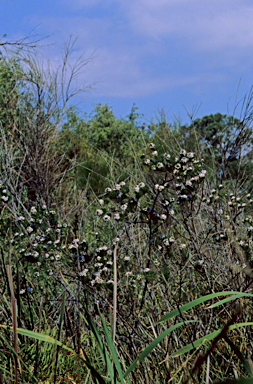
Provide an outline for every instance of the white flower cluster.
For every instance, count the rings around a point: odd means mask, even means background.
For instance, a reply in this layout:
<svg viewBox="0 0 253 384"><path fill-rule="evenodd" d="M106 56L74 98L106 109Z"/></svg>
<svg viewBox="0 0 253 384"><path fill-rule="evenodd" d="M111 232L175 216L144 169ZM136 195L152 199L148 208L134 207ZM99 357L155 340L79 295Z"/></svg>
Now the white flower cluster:
<svg viewBox="0 0 253 384"><path fill-rule="evenodd" d="M155 185L155 189L159 191L163 191L165 187L163 186L165 185L161 185L157 184Z"/></svg>
<svg viewBox="0 0 253 384"><path fill-rule="evenodd" d="M6 202L10 199L9 198L7 195L7 191L8 190L4 189L0 192L2 193L1 199L5 202ZM1 189L2 187L2 185L0 184Z"/></svg>

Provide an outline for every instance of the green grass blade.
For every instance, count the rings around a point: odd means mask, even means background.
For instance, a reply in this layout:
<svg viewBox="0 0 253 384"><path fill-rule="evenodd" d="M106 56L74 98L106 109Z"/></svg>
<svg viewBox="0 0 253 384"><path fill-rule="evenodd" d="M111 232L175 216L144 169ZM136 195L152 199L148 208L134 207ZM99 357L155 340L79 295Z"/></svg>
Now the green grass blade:
<svg viewBox="0 0 253 384"><path fill-rule="evenodd" d="M253 377L248 378L232 379L228 379L224 381L218 382L216 383L219 384L252 384L253 382Z"/></svg>
<svg viewBox="0 0 253 384"><path fill-rule="evenodd" d="M121 381L123 383L125 382L123 373L121 367L116 350L111 337L110 338L110 333L100 312L99 310L99 314L102 322L104 332L109 350L110 350L113 360Z"/></svg>
<svg viewBox="0 0 253 384"><path fill-rule="evenodd" d="M247 293L241 293L239 294L238 292L238 294L228 297L207 307L207 309L209 309L214 308L226 303L227 302L234 300L240 297L246 297L244 296L248 297L246 296L251 297L253 297L253 294Z"/></svg>
<svg viewBox="0 0 253 384"><path fill-rule="evenodd" d="M223 330L219 329L195 341L180 349L172 354L170 357L176 357L181 355L191 350L200 346L205 340L209 341L214 339L215 337L219 335L219 333ZM250 323L240 323L229 326L228 330L231 330L239 328L244 326L248 326L253 325L253 322L248 322Z"/></svg>
<svg viewBox="0 0 253 384"><path fill-rule="evenodd" d="M64 317L65 306L65 302L66 296L64 291L63 298L61 308L59 323L59 326L58 336L57 338L59 342L60 340L61 334ZM54 384L56 383L57 373L58 362L59 356L60 347L58 346L57 345L57 350L56 354L54 370Z"/></svg>
<svg viewBox="0 0 253 384"><path fill-rule="evenodd" d="M140 355L131 365L126 372L125 371L124 377L128 376L128 374L134 370L137 365L137 363L139 363L143 361L157 345L159 343L170 333L181 326L187 324L187 323L198 322L197 320L186 320L188 321L181 322L172 326L161 334L154 340L142 351Z"/></svg>
<svg viewBox="0 0 253 384"><path fill-rule="evenodd" d="M182 306L178 309L176 309L161 318L158 322L159 323L165 321L174 317L180 314L181 313L185 312L194 307L204 302L220 296L233 295L233 298L229 299L232 300L238 297L249 296L253 297L253 294L239 292L231 291L223 291L225 292L220 292L207 295L194 300Z"/></svg>
<svg viewBox="0 0 253 384"><path fill-rule="evenodd" d="M112 380L114 375L114 371L113 366L110 359L106 348L100 336L96 326L92 319L91 318L87 310L85 310L86 312L87 320L78 308L76 306L76 308L79 312L83 318L90 328L95 337L100 354L103 358L104 362L106 365L108 373L110 377L110 380Z"/></svg>
<svg viewBox="0 0 253 384"><path fill-rule="evenodd" d="M51 336L28 330L20 328L17 328L17 333L37 340L50 343L55 344L73 353L76 353L70 348L69 348L62 343L51 337ZM13 331L12 327L8 327L7 325L0 325L0 327L7 329L7 327L12 331Z"/></svg>
<svg viewBox="0 0 253 384"><path fill-rule="evenodd" d="M34 376L32 372L29 368L24 362L22 358L19 355L19 358L24 367L26 368L29 373L36 382L38 382L37 378ZM14 354L15 354L15 350L14 349L9 343L3 335L1 335L2 338L6 344L13 353ZM10 329L13 327L9 327ZM2 369L1 365L0 368L1 369Z"/></svg>

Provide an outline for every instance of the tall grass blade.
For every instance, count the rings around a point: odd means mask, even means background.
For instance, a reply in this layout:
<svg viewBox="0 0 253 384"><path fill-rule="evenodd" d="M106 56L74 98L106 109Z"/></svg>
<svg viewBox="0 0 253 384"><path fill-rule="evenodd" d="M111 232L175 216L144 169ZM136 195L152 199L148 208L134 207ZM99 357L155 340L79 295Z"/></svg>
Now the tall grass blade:
<svg viewBox="0 0 253 384"><path fill-rule="evenodd" d="M223 330L219 329L191 343L184 347L173 353L170 357L176 357L181 355L193 349L198 347L205 341L209 341L213 339L217 336L219 335L219 333ZM245 323L242 323L234 324L228 327L228 330L231 330L239 328L245 326L253 326L253 322L249 322Z"/></svg>
<svg viewBox="0 0 253 384"><path fill-rule="evenodd" d="M204 302L215 298L220 296L233 295L232 297L228 298L228 300L226 301L237 299L235 298L247 296L252 297L253 297L253 294L239 292L231 291L223 291L225 292L220 292L207 295L194 300L182 306L178 309L176 309L161 318L158 322L159 323L170 319L182 313L187 311L192 308Z"/></svg>
<svg viewBox="0 0 253 384"><path fill-rule="evenodd" d="M73 350L62 343L48 335L43 334L36 332L20 328L17 328L17 333L34 339L45 342L58 345L70 352L71 352L74 354L75 354L75 350L74 352ZM1 327L5 329L9 328L12 332L13 331L13 327L9 327L6 325L0 325L0 327Z"/></svg>
<svg viewBox="0 0 253 384"><path fill-rule="evenodd" d="M100 312L99 310L99 312L100 316L104 332L109 350L110 350L112 357L114 363L120 378L122 384L123 383L125 382L123 373L121 367L118 357L116 349L114 345L114 343L110 336L110 333Z"/></svg>
<svg viewBox="0 0 253 384"><path fill-rule="evenodd" d="M14 358L14 367L15 379L15 383L18 384L18 364L21 372L21 366L18 357L18 352L17 331L17 323L16 310L15 297L13 283L11 265L10 253L10 249L9 248L8 267L8 274L9 284L11 295L11 305L12 321L13 331L14 351L15 351Z"/></svg>
<svg viewBox="0 0 253 384"><path fill-rule="evenodd" d="M36 382L38 381L29 368L22 359L20 356L19 359L20 361L32 377ZM1 337L4 341L4 342L13 353L14 354L15 354L15 350L13 348L2 334ZM4 369L4 368L0 366L0 369L9 373L9 372ZM11 329L11 327L8 328Z"/></svg>
<svg viewBox="0 0 253 384"><path fill-rule="evenodd" d="M65 302L66 296L64 292L63 297L61 308L60 318L59 325L58 337L58 341L60 341L60 339L62 328L64 316L65 306ZM56 383L57 373L58 360L60 348L58 344L57 349L55 364L54 384Z"/></svg>
<svg viewBox="0 0 253 384"><path fill-rule="evenodd" d="M114 252L114 283L113 302L113 343L115 344L116 329L117 311L117 245L115 245Z"/></svg>
<svg viewBox="0 0 253 384"><path fill-rule="evenodd" d="M239 295L239 293L235 295L224 299L218 302L213 304L206 308L209 309L214 308L224 304L227 302L234 300L240 297L253 297L253 294L247 293L240 293Z"/></svg>
<svg viewBox="0 0 253 384"><path fill-rule="evenodd" d="M217 382L216 384L252 384L253 382L253 377L249 378L245 378L235 379L228 379L224 381Z"/></svg>
<svg viewBox="0 0 253 384"><path fill-rule="evenodd" d="M85 310L86 312L87 319L85 319L83 314L82 314L78 308L76 308L88 324L91 330L95 337L97 342L97 346L106 366L107 370L111 380L113 380L114 375L114 371L113 366L109 357L108 353L96 327L87 310Z"/></svg>
<svg viewBox="0 0 253 384"><path fill-rule="evenodd" d="M169 334L173 331L181 326L186 324L188 323L199 322L196 320L186 320L188 321L181 322L172 326L161 334L147 346L137 359L135 360L127 370L124 375L124 377L125 377L136 368L137 364L143 361L157 345L158 344Z"/></svg>

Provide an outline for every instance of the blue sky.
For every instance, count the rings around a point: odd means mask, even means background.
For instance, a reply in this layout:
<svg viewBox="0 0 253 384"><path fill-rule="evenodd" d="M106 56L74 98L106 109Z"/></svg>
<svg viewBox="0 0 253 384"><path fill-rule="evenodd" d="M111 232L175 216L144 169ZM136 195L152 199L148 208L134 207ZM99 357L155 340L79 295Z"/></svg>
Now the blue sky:
<svg viewBox="0 0 253 384"><path fill-rule="evenodd" d="M159 110L164 109L168 121L173 121L174 115L183 122L189 122L185 108L192 112L194 106L199 105L198 117L217 112L233 114L236 97L238 102L248 92L253 84L253 0L91 0L0 0L0 36L6 33L9 40L19 39L29 34L34 28L41 37L51 35L47 42L56 42L52 46L44 48L44 54L54 63L59 63L63 41L71 34L78 38L74 55L84 54L87 59L93 54L93 58L85 67L78 80L80 84L96 84L78 100L80 110L90 113L96 103L108 104L117 116L125 117L130 112L133 102L148 121L160 114Z"/></svg>

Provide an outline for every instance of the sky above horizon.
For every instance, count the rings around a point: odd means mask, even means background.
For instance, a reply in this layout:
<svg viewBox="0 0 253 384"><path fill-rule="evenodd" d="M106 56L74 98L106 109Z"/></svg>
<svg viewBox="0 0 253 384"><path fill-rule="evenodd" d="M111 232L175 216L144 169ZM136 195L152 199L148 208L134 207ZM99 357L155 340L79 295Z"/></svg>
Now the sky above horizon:
<svg viewBox="0 0 253 384"><path fill-rule="evenodd" d="M195 117L201 117L212 113L233 114L235 105L242 100L253 84L253 22L253 2L248 0L124 0L42 0L0 0L1 37L7 33L7 40L12 41L25 37L32 32L40 37L49 36L45 44L55 43L43 48L43 53L54 63L60 63L63 43L71 35L77 39L72 60L82 54L89 61L77 80L79 84L94 85L73 102L83 111L89 114L97 103L109 104L117 117L124 117L128 115L134 102L147 121L159 119L159 111L164 111L168 121L173 121L175 117L185 123L189 122L186 110L192 111L198 107ZM239 116L241 109L239 104L234 115Z"/></svg>

